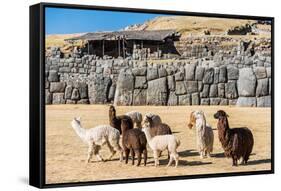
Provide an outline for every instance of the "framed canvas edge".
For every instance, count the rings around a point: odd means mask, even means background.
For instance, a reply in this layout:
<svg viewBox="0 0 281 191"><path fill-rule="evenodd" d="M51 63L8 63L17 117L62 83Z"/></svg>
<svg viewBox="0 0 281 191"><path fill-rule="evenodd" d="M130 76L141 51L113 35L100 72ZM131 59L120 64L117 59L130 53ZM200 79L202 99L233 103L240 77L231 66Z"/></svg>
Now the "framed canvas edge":
<svg viewBox="0 0 281 191"><path fill-rule="evenodd" d="M274 114L275 110L274 105L274 86L275 82L274 59L274 17L262 16L238 15L194 12L167 10L147 9L103 6L71 4L49 3L38 3L40 4L31 5L30 8L35 6L40 9L39 27L35 29L40 33L39 42L38 39L32 42L38 42L40 47L39 56L35 59L34 50L32 50L31 33L34 26L31 22L30 25L30 95L29 99L30 103L29 111L30 115L30 131L29 146L30 150L29 169L29 176L33 173L39 173L40 175L39 180L35 182L33 180L29 180L30 185L40 188L52 188L59 187L82 186L112 184L131 183L144 182L159 181L182 180L186 179L209 178L219 178L233 176L258 175L267 174L273 174L275 169L275 151L274 142L275 138L274 129ZM272 69L271 86L271 158L271 169L269 170L252 171L242 172L217 173L209 174L190 175L178 176L171 176L148 178L122 179L106 180L96 181L80 182L58 183L46 184L45 153L45 91L44 87L45 71L45 54L44 50L45 44L45 7L78 9L99 10L130 12L153 13L179 15L184 15L204 17L229 18L238 19L271 20L271 65ZM32 121L36 120L33 113L34 109L39 111L39 119L38 123L39 127L39 133L35 135L40 136L38 141L39 147L39 152L30 153L34 149L34 145L31 145L34 133L36 126L32 125ZM39 156L39 161L35 162L39 164L39 169L34 172L30 166L34 165L30 163L35 155ZM39 71L39 84L32 88L35 83L31 81L31 75ZM34 95L35 97L39 91L39 102L34 101ZM39 70L34 68L34 64L39 63Z"/></svg>

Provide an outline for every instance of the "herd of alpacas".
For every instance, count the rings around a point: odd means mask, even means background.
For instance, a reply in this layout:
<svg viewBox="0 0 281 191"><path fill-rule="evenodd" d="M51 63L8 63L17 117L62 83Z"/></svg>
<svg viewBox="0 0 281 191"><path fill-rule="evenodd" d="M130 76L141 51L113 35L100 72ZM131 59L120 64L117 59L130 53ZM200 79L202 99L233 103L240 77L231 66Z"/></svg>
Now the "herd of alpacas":
<svg viewBox="0 0 281 191"><path fill-rule="evenodd" d="M176 168L178 166L179 156L177 149L180 145L180 140L176 138L168 124L163 123L159 115L147 113L143 120L142 113L135 111L130 112L123 115L116 115L116 110L114 106L110 106L109 111L109 125L100 125L90 129L86 129L81 126L81 118L74 118L71 124L77 134L88 146L88 151L87 162L90 162L93 154L95 155L98 161L105 161L99 153L101 146L106 144L110 150L111 154L107 160L111 160L115 153L119 153L121 163L123 160L123 156L125 153L125 163L128 164L129 154L131 157L133 166L135 163L135 154L137 159L137 166L141 165L141 159L143 158L145 167L147 160L147 143L153 152L154 164L155 166L159 166L159 158L163 151L167 150L169 162L168 161L167 167L169 167L174 160ZM219 140L224 151L225 156L232 159L232 166L238 166L238 160L242 159L241 164L247 164L254 145L253 133L247 127L239 128L229 128L228 117L229 117L225 111L220 110L214 114L214 118L218 120L217 127ZM193 111L190 115L188 126L191 130L194 125L196 129L196 138L197 148L201 158L210 157L213 150L214 136L212 127L206 123L206 119L203 111ZM136 128L133 127L135 123Z"/></svg>

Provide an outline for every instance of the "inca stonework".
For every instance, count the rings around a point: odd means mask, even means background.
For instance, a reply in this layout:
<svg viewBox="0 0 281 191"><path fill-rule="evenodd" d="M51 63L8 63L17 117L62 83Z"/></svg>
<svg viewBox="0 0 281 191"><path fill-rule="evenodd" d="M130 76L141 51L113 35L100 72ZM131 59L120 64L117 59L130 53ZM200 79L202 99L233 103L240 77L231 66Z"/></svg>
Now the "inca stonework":
<svg viewBox="0 0 281 191"><path fill-rule="evenodd" d="M254 55L251 48L246 48L242 41L238 47L229 47L223 50L208 50L203 46L190 46L189 51L183 53L184 57L179 58L167 59L151 60L138 55L124 59L122 57L114 58L107 56L101 58L94 55L76 55L66 58L61 58L60 52L58 48L53 48L52 53L46 57L45 94L46 104L98 104L113 103L117 105L227 105L269 107L271 106L271 48L256 47Z"/></svg>

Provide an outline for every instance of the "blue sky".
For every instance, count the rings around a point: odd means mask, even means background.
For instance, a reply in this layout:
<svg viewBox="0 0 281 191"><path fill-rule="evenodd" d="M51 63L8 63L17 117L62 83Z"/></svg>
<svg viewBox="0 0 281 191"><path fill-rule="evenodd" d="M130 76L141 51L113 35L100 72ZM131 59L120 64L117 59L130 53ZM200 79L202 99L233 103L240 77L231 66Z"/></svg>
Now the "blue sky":
<svg viewBox="0 0 281 191"><path fill-rule="evenodd" d="M134 24L139 24L158 16L164 16L160 14L137 13L123 12L110 11L90 10L77 9L55 8L46 8L45 15L46 23L46 34L57 34L80 33L86 32L105 31L112 31L121 29L129 25Z"/></svg>

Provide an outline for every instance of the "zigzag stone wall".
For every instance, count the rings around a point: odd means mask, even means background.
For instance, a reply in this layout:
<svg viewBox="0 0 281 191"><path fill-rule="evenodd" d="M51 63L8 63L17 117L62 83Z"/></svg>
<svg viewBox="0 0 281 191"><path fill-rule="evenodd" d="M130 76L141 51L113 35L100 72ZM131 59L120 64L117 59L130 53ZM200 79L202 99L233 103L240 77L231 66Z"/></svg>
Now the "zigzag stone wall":
<svg viewBox="0 0 281 191"><path fill-rule="evenodd" d="M254 56L240 55L236 55L229 57L220 56L219 53L214 56L207 57L203 59L194 59L174 60L158 63L154 63L144 60L134 60L105 58L103 59L90 55L86 55L81 58L61 58L57 56L46 57L45 92L46 104L96 104L113 103L117 105L227 105L250 106L267 107L271 106L271 59L270 54L255 54Z"/></svg>

